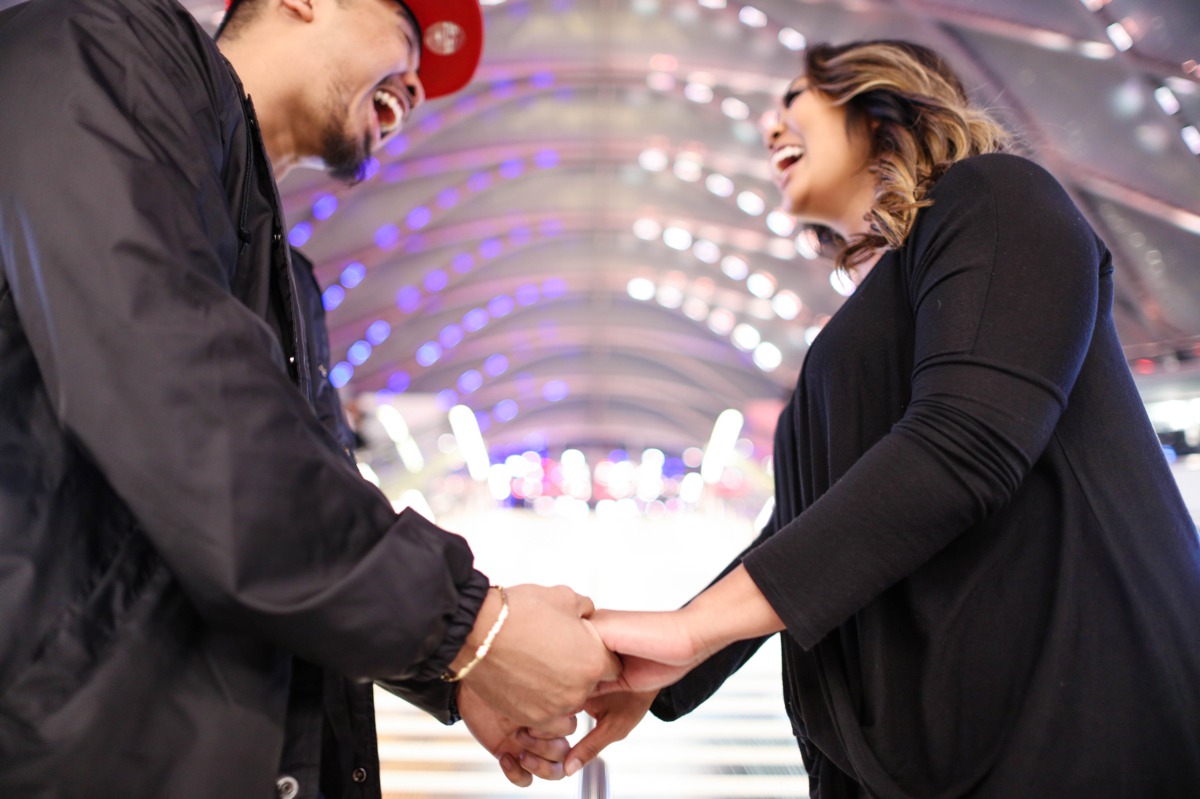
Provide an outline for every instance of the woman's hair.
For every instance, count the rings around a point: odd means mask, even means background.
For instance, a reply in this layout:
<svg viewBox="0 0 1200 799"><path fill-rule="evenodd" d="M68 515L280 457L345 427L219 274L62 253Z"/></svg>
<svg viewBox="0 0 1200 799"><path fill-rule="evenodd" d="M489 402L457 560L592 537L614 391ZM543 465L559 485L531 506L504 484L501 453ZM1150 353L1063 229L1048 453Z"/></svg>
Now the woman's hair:
<svg viewBox="0 0 1200 799"><path fill-rule="evenodd" d="M847 241L829 229L817 232L840 248L834 261L839 269L852 269L880 248L898 248L904 243L919 209L932 204L926 194L951 164L974 155L1007 150L1013 142L1009 133L985 111L972 106L957 75L938 54L922 46L898 40L875 40L838 45L818 44L806 50L803 70L809 86L846 108L848 133L870 135L872 168L877 177L876 200L869 214L871 232Z"/></svg>

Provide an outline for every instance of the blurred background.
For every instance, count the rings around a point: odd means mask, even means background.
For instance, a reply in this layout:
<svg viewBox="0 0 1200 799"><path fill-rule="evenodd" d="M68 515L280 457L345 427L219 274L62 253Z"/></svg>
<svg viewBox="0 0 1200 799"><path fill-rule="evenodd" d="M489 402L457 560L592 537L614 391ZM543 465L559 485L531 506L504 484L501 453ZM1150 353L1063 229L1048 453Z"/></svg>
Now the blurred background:
<svg viewBox="0 0 1200 799"><path fill-rule="evenodd" d="M838 279L820 245L777 211L757 124L794 76L808 42L900 36L935 47L957 67L973 94L1021 135L1026 152L1056 175L1112 250L1117 268L1116 319L1134 375L1193 510L1200 504L1200 270L1200 4L1194 0L751 0L485 0L487 40L483 67L467 91L425 107L373 163L369 181L349 191L314 172L295 172L281 185L292 243L315 261L331 326L334 365L328 378L341 390L362 440L361 469L391 497L470 537L483 569L502 582L566 582L611 607L675 607L701 588L751 538L771 491L771 433L810 344L853 287ZM777 797L806 795L803 770L778 698L777 655L768 650L696 716L670 726L648 723L607 755L614 796ZM381 695L380 728L388 796L502 796L517 793L459 729L444 729ZM221 19L222 2L186 0L210 30ZM575 796L577 780L534 787L523 795Z"/></svg>

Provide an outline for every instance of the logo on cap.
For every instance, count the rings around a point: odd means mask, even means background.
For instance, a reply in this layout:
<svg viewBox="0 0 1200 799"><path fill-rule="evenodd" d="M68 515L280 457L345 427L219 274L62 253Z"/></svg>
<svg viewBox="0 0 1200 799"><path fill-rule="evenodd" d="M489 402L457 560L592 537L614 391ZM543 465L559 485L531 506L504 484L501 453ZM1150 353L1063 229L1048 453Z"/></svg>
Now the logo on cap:
<svg viewBox="0 0 1200 799"><path fill-rule="evenodd" d="M427 48L437 55L444 56L452 55L463 46L465 39L465 32L459 25L450 21L442 21L429 25L424 35L424 42Z"/></svg>

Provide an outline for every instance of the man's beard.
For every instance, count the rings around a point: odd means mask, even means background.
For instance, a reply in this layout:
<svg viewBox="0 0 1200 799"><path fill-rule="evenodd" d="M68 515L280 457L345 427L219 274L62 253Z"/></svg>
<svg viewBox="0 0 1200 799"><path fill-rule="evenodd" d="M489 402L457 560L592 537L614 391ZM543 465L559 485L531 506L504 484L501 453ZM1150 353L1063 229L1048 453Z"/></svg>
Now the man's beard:
<svg viewBox="0 0 1200 799"><path fill-rule="evenodd" d="M372 138L369 130L359 142L346 132L349 115L349 105L334 103L322 134L322 146L321 157L325 164L327 173L335 179L351 186L365 179L371 151Z"/></svg>

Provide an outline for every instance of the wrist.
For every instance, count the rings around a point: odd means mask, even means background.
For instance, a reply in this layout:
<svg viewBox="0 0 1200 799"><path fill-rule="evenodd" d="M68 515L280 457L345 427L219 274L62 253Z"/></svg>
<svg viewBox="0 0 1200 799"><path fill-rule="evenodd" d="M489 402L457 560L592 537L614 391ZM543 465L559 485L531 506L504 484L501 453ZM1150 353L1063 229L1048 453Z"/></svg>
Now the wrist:
<svg viewBox="0 0 1200 799"><path fill-rule="evenodd" d="M472 628L463 646L450 664L448 671L442 675L445 680L455 682L461 679L486 656L504 623L508 613L507 595L505 589L498 586L490 586Z"/></svg>

